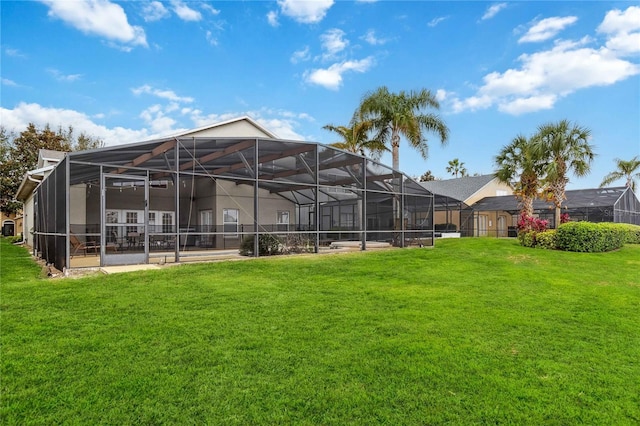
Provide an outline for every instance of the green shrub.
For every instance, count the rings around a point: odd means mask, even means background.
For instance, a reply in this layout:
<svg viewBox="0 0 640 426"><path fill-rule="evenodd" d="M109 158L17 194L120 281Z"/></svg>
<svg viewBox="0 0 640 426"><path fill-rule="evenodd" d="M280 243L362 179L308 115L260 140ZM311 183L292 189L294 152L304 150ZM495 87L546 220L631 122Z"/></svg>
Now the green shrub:
<svg viewBox="0 0 640 426"><path fill-rule="evenodd" d="M625 244L640 244L640 226L631 224L620 224L616 224L625 230Z"/></svg>
<svg viewBox="0 0 640 426"><path fill-rule="evenodd" d="M627 238L627 232L624 226L620 226L620 224L608 223L570 222L559 225L556 236L556 244L559 249L567 251L582 252L604 252L614 250L623 246Z"/></svg>
<svg viewBox="0 0 640 426"><path fill-rule="evenodd" d="M534 231L520 231L518 234L518 238L519 242L522 246L531 248L535 247L536 243L536 232Z"/></svg>
<svg viewBox="0 0 640 426"><path fill-rule="evenodd" d="M535 235L535 248L548 249L552 250L556 249L556 230L548 230L546 231L540 232Z"/></svg>
<svg viewBox="0 0 640 426"><path fill-rule="evenodd" d="M258 241L258 250L259 256L265 256L281 254L282 252L282 243L276 236L269 234L260 234ZM255 237L252 235L245 238L241 243L239 253L245 256L250 256L254 254L254 245Z"/></svg>
<svg viewBox="0 0 640 426"><path fill-rule="evenodd" d="M22 234L20 234L16 236L8 236L6 237L9 241L11 244L19 242L23 240Z"/></svg>

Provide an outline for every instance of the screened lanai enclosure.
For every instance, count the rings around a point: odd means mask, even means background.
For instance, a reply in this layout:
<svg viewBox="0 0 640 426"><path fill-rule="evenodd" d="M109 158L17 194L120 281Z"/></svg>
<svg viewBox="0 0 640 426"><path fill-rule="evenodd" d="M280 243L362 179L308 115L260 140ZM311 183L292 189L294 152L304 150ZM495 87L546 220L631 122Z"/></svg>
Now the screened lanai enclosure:
<svg viewBox="0 0 640 426"><path fill-rule="evenodd" d="M280 246L316 252L337 242L348 241L363 250L374 242L403 247L409 245L433 246L433 195L402 173L366 158L321 144L256 138L172 138L86 151L69 153L35 191L34 212L34 250L59 269L74 267L75 260L92 256L98 258L101 266L169 261L178 262L192 257L228 251L237 253L240 246L253 245L252 254L258 256L262 235L277 237Z"/></svg>
<svg viewBox="0 0 640 426"><path fill-rule="evenodd" d="M640 202L634 192L629 187L609 187L566 191L566 199L563 203L562 214L568 214L570 221L608 222L636 224L640 226ZM484 198L472 206L474 227L474 235L479 236L515 237L517 233L516 228L521 206L515 196L498 196ZM534 216L548 221L550 227L555 229L555 208L551 201L536 199L534 203Z"/></svg>

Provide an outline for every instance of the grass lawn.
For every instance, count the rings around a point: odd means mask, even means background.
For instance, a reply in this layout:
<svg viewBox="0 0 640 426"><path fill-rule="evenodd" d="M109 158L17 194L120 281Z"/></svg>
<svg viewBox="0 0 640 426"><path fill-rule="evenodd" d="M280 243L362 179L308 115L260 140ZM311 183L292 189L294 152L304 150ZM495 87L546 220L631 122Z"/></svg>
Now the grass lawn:
<svg viewBox="0 0 640 426"><path fill-rule="evenodd" d="M0 424L306 424L310 425L381 424L571 424L636 425L640 423L640 246L627 245L619 251L601 254L570 253L522 248L513 240L479 238L438 241L435 248L260 259L251 261L185 265L154 271L70 279L44 279L23 249L0 240L1 293Z"/></svg>

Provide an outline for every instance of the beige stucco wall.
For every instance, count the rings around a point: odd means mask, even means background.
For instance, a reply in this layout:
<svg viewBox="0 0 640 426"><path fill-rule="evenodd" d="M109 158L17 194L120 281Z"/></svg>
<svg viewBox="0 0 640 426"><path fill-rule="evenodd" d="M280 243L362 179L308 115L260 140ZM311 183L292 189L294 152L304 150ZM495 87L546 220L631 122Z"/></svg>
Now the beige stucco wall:
<svg viewBox="0 0 640 426"><path fill-rule="evenodd" d="M503 195L512 195L513 191L507 184L500 182L495 178L490 182L478 191L469 197L465 202L468 205L472 205L483 198L488 197Z"/></svg>
<svg viewBox="0 0 640 426"><path fill-rule="evenodd" d="M70 224L78 224L85 223L86 217L87 204L86 200L87 184L79 184L71 186L70 191L70 207L69 211L70 219Z"/></svg>
<svg viewBox="0 0 640 426"><path fill-rule="evenodd" d="M14 235L17 236L21 233L23 233L23 219L22 212L18 212L17 214L12 214L14 213L8 215L0 211L0 226L3 226L6 221L13 222L14 226Z"/></svg>
<svg viewBox="0 0 640 426"><path fill-rule="evenodd" d="M245 137L251 137L270 138L270 136L254 126L254 125L247 121L242 120L236 122L228 123L222 126L205 129L184 135L190 137L236 137L240 136Z"/></svg>
<svg viewBox="0 0 640 426"><path fill-rule="evenodd" d="M474 217L474 235L477 236L504 237L508 237L508 227L513 225L513 218L509 213L501 211L489 211L485 212L477 212ZM486 223L486 227L482 229L478 228L483 224L482 220L478 221L479 216L485 218L484 223ZM499 223L501 217L503 220L503 227L500 228Z"/></svg>

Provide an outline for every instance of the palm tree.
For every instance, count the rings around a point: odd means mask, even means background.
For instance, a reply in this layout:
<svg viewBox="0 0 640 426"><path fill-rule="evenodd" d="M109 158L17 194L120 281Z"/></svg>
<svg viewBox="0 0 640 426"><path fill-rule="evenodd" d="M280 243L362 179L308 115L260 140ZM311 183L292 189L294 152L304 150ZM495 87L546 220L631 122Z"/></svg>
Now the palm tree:
<svg viewBox="0 0 640 426"><path fill-rule="evenodd" d="M417 179L419 182L423 182L432 181L436 180L435 176L432 174L431 170L428 170L424 173Z"/></svg>
<svg viewBox="0 0 640 426"><path fill-rule="evenodd" d="M464 162L460 162L458 158L456 158L448 162L449 166L445 170L453 175L457 178L459 173L461 177L463 177L467 175L467 171L465 167L464 166Z"/></svg>
<svg viewBox="0 0 640 426"><path fill-rule="evenodd" d="M533 217L533 202L539 195L541 184L542 163L536 156L532 141L521 135L517 135L511 143L503 147L494 160L497 170L494 175L502 182L508 184L522 201L521 215L528 217Z"/></svg>
<svg viewBox="0 0 640 426"><path fill-rule="evenodd" d="M568 176L572 172L577 178L587 175L590 171L591 164L595 155L593 148L588 142L591 133L589 129L572 123L567 120L562 120L556 123L550 123L540 126L534 138L534 146L538 156L543 159L545 164L544 171L545 177L544 182L548 193L555 206L555 228L560 224L560 219L562 203L566 198L565 189L569 181Z"/></svg>
<svg viewBox="0 0 640 426"><path fill-rule="evenodd" d="M382 86L376 90L365 94L358 111L365 119L373 121L373 126L377 133L375 139L387 145L390 141L392 156L392 165L394 169L399 170L399 148L401 136L405 137L409 144L420 152L421 156L426 159L428 155L428 144L424 132L437 132L443 145L447 143L449 130L445 124L438 115L424 112L423 109L430 108L439 109L439 103L430 91L424 89L417 91L391 93L386 87Z"/></svg>
<svg viewBox="0 0 640 426"><path fill-rule="evenodd" d="M369 134L373 127L373 122L369 120L362 121L357 119L357 115L354 115L348 126L337 126L330 124L323 126L324 129L334 132L341 136L343 140L339 142L332 143L331 146L351 152L360 154L365 156L368 151L370 156L375 159L379 159L383 152L388 151L388 148L382 143L376 140L369 139Z"/></svg>
<svg viewBox="0 0 640 426"><path fill-rule="evenodd" d="M601 187L606 186L619 179L626 178L626 186L630 188L635 192L636 186L635 179L640 179L640 156L636 156L632 159L628 161L620 159L615 159L617 169L605 176L600 186Z"/></svg>

